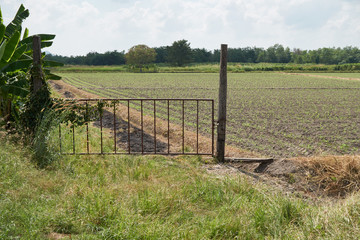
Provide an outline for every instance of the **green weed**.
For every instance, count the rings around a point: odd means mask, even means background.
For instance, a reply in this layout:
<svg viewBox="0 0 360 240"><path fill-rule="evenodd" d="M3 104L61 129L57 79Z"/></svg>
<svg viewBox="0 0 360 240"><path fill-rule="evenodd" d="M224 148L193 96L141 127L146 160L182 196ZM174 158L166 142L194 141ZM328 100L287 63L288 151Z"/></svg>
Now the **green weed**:
<svg viewBox="0 0 360 240"><path fill-rule="evenodd" d="M0 239L47 239L50 234L71 234L71 239L295 239L358 239L360 235L360 195L355 194L344 200L312 203L292 196L286 196L277 190L265 185L251 183L244 175L221 177L210 175L201 167L203 164L198 157L182 157L170 158L158 156L153 157L131 156L62 156L46 170L37 168L30 160L31 153L5 141L0 141Z"/></svg>

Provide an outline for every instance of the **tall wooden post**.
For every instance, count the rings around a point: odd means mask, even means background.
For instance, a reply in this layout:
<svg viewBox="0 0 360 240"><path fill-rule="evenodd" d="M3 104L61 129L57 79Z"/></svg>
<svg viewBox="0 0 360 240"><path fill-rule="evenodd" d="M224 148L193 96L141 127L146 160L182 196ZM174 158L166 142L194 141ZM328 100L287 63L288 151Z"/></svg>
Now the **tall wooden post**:
<svg viewBox="0 0 360 240"><path fill-rule="evenodd" d="M220 68L219 94L218 116L217 137L217 148L216 157L218 161L222 162L224 161L225 151L226 124L226 115L227 93L227 47L226 43L221 45Z"/></svg>
<svg viewBox="0 0 360 240"><path fill-rule="evenodd" d="M34 36L33 37L33 66L32 73L33 89L33 93L35 93L40 89L41 89L43 82L42 77L43 79L43 75L41 65L41 40L40 36L36 36L38 35Z"/></svg>

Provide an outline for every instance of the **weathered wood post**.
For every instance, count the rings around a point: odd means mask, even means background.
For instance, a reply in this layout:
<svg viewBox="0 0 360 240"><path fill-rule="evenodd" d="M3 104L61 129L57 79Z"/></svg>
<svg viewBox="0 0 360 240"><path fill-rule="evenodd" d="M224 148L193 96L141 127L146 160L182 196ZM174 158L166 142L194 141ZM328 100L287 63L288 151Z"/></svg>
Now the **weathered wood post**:
<svg viewBox="0 0 360 240"><path fill-rule="evenodd" d="M43 75L41 65L41 40L40 36L36 36L38 35L34 36L33 37L33 66L32 73L33 89L33 93L35 93L39 90L40 90L43 84L43 79L42 81Z"/></svg>
<svg viewBox="0 0 360 240"><path fill-rule="evenodd" d="M216 157L218 161L222 162L224 161L225 153L225 148L226 126L226 115L227 93L227 44L222 44L221 46L220 65L220 71L219 92L219 96L218 115L217 138L217 146Z"/></svg>

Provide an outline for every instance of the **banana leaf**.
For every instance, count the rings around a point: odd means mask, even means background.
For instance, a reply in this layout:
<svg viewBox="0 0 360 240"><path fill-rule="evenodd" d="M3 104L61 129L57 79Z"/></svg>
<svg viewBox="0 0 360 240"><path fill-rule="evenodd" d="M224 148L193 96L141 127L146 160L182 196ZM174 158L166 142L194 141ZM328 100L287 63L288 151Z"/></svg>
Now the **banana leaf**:
<svg viewBox="0 0 360 240"><path fill-rule="evenodd" d="M1 93L5 95L10 94L21 97L26 97L29 92L29 90L25 88L13 85L4 85L0 87L1 91Z"/></svg>
<svg viewBox="0 0 360 240"><path fill-rule="evenodd" d="M62 77L57 75L50 72L50 69L43 69L44 72L47 78L47 79L52 80L61 80Z"/></svg>
<svg viewBox="0 0 360 240"><path fill-rule="evenodd" d="M0 8L0 24L3 24L3 19L2 15L1 6Z"/></svg>
<svg viewBox="0 0 360 240"><path fill-rule="evenodd" d="M47 79L52 80L61 80L62 78L62 77L52 73L48 73L47 75L46 73Z"/></svg>
<svg viewBox="0 0 360 240"><path fill-rule="evenodd" d="M25 45L21 45L23 46L18 47L15 51L12 57L9 62L13 62L17 60L23 55L27 48L27 46Z"/></svg>
<svg viewBox="0 0 360 240"><path fill-rule="evenodd" d="M32 59L31 55L32 57L32 51L27 51L29 52L25 52L19 59L20 60L28 60Z"/></svg>
<svg viewBox="0 0 360 240"><path fill-rule="evenodd" d="M5 33L6 37L10 38L15 32L20 30L21 33L21 25L24 19L26 19L29 15L29 10L24 8L23 4L21 4L13 20L6 28Z"/></svg>
<svg viewBox="0 0 360 240"><path fill-rule="evenodd" d="M20 32L18 31L16 31L9 40L6 45L6 47L3 55L2 58L5 62L9 62L14 53L16 48L17 48L20 38Z"/></svg>
<svg viewBox="0 0 360 240"><path fill-rule="evenodd" d="M0 23L0 43L2 41L5 35L5 31L6 27L3 23Z"/></svg>
<svg viewBox="0 0 360 240"><path fill-rule="evenodd" d="M6 81L2 81L2 84L0 84L0 92L2 96L5 96L9 94L12 94L13 96L26 97L29 92L28 83L28 82L25 78L17 76L15 76L8 79Z"/></svg>
<svg viewBox="0 0 360 240"><path fill-rule="evenodd" d="M26 60L21 60L10 63L3 66L2 67L2 63L0 63L0 72L12 72L14 71L23 69L26 70L30 67L33 61L32 59L28 59Z"/></svg>
<svg viewBox="0 0 360 240"><path fill-rule="evenodd" d="M29 33L28 27L27 29L26 27L23 35L23 38L21 39L24 39L28 37Z"/></svg>
<svg viewBox="0 0 360 240"><path fill-rule="evenodd" d="M41 48L44 48L52 46L53 42L41 42Z"/></svg>
<svg viewBox="0 0 360 240"><path fill-rule="evenodd" d="M2 59L2 57L5 51L7 41L5 40L0 46L0 59Z"/></svg>
<svg viewBox="0 0 360 240"><path fill-rule="evenodd" d="M45 41L50 41L54 39L56 35L52 34L37 34L37 36L40 36L42 42ZM20 41L20 44L32 44L33 40L33 36L29 36Z"/></svg>
<svg viewBox="0 0 360 240"><path fill-rule="evenodd" d="M32 41L31 43L26 44L27 48L26 53L30 53L28 54L32 55L33 45ZM51 46L53 42L41 42L41 48L49 47Z"/></svg>

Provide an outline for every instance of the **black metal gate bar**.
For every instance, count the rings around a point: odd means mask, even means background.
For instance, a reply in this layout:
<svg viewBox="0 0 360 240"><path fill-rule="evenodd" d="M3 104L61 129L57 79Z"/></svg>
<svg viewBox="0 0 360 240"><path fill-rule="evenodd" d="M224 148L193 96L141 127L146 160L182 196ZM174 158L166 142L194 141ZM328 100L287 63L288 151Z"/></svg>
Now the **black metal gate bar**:
<svg viewBox="0 0 360 240"><path fill-rule="evenodd" d="M196 124L196 150L197 148L196 152L198 155L199 151L198 152L199 144L199 100L196 101L197 105L196 110L197 108Z"/></svg>
<svg viewBox="0 0 360 240"><path fill-rule="evenodd" d="M185 140L184 142L185 136L184 127L185 111L184 100L182 100L182 152L184 155L185 151Z"/></svg>
<svg viewBox="0 0 360 240"><path fill-rule="evenodd" d="M130 138L130 100L127 100L128 106L128 110L127 108L128 112L128 152L130 155L131 151Z"/></svg>
<svg viewBox="0 0 360 240"><path fill-rule="evenodd" d="M89 125L88 121L89 117L88 106L88 101L86 101L86 125L87 141L87 153L89 154L90 151L89 146L89 127L88 123Z"/></svg>
<svg viewBox="0 0 360 240"><path fill-rule="evenodd" d="M116 104L114 101L113 105L114 103L113 110L113 122L114 128L113 126L114 136L114 151L115 155L117 151L116 145L117 143L116 134Z"/></svg>
<svg viewBox="0 0 360 240"><path fill-rule="evenodd" d="M62 153L62 143L61 128L61 124L59 124L59 149L61 155Z"/></svg>
<svg viewBox="0 0 360 240"><path fill-rule="evenodd" d="M156 138L156 102L154 99L154 152L156 155L157 151Z"/></svg>
<svg viewBox="0 0 360 240"><path fill-rule="evenodd" d="M103 121L102 123L103 119L102 117L103 117L102 109L101 111L100 114L100 129L101 143L101 153L103 153Z"/></svg>
<svg viewBox="0 0 360 240"><path fill-rule="evenodd" d="M167 134L168 140L167 138L168 142L168 154L170 154L170 100L167 100L167 117L168 123L167 130L168 130Z"/></svg>
<svg viewBox="0 0 360 240"><path fill-rule="evenodd" d="M72 132L72 153L63 153L62 138L61 125L59 125L60 153L68 155L96 155L107 154L105 155L114 154L151 154L174 155L209 155L214 156L214 131L215 127L214 116L214 100L210 99L76 99L77 102L85 102L86 141L86 152L84 153L80 151L76 152L76 143L75 124L72 124L71 128ZM107 105L112 108L113 120L113 143L114 145L113 152L104 152L104 134L103 130L104 124L104 112L103 105L99 105L98 112L99 110L100 138L100 153L90 151L89 130L89 123L90 119L89 106L89 101L96 102L113 101L113 105ZM198 104L202 101L207 102L211 102L211 153L204 153L199 151L199 112L200 108ZM170 101L180 101L181 106L182 138L182 152L171 152L170 145ZM196 101L196 151L192 153L185 153L185 101ZM116 104L121 101L127 102L127 136L128 144L127 142L128 150L125 152L117 152L117 139L116 130L117 126L116 119ZM130 105L130 101L140 101L141 141L141 152L135 151L131 151L131 124ZM167 108L167 150L158 152L157 139L157 110L156 101L165 101L165 105ZM144 101L153 101L154 133L153 131L154 150L152 153L144 150ZM106 114L106 119L110 119L109 118ZM73 99L68 101L75 101Z"/></svg>
<svg viewBox="0 0 360 240"><path fill-rule="evenodd" d="M215 121L214 114L215 116L214 110L215 112L214 107L214 101L211 101L212 105L212 117L211 121L212 129L212 135L211 133L212 137L212 156L216 155L214 153L214 137L215 125Z"/></svg>
<svg viewBox="0 0 360 240"><path fill-rule="evenodd" d="M141 147L142 151L141 149L142 154L144 154L144 140L143 142L144 138L143 123L143 100L141 100Z"/></svg>
<svg viewBox="0 0 360 240"><path fill-rule="evenodd" d="M72 125L73 139L73 154L75 154L75 127L73 123Z"/></svg>

